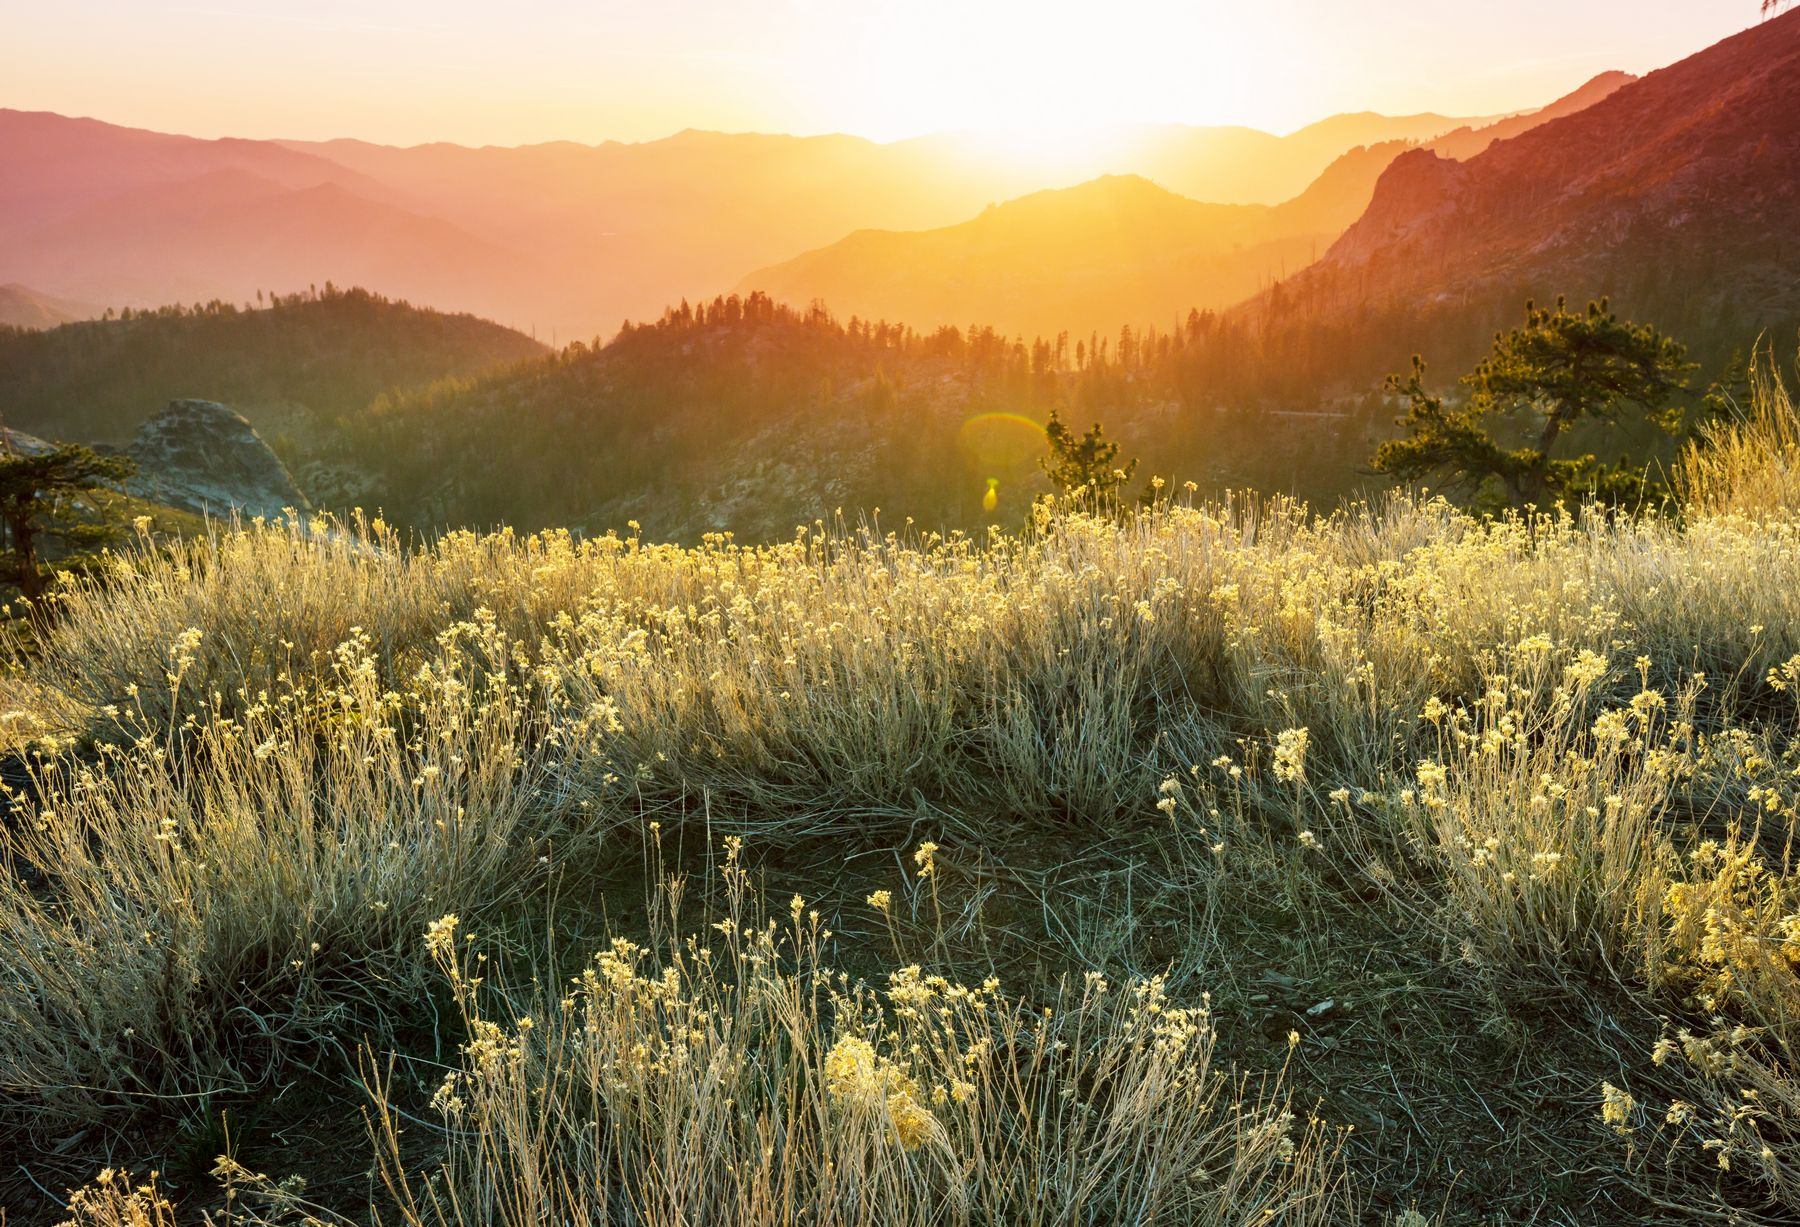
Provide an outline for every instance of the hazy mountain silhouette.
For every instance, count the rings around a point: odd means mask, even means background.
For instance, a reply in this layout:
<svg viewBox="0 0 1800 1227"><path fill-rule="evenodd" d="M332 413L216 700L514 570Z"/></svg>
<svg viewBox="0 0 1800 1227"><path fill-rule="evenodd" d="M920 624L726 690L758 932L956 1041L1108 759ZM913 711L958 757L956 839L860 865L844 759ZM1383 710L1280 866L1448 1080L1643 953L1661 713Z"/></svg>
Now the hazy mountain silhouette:
<svg viewBox="0 0 1800 1227"><path fill-rule="evenodd" d="M901 320L919 327L974 321L1023 335L1114 331L1121 325L1167 324L1190 311L1228 307L1312 263L1365 210L1382 172L1414 142L1403 138L1341 153L1297 196L1279 205L1198 203L1138 176L1111 176L1064 190L1037 193L994 207L959 225L921 232L861 231L827 247L748 275L738 290L763 290L779 301L802 305L818 299L840 313ZM1296 150L1324 148L1338 140L1394 128L1428 136L1442 116L1391 122L1370 114L1336 117L1286 138L1288 154L1247 157L1274 180L1291 167ZM1609 73L1540 112L1477 128L1464 127L1439 139L1454 149L1477 149L1594 102L1629 77ZM1261 144L1276 140L1258 133L1244 139Z"/></svg>
<svg viewBox="0 0 1800 1227"><path fill-rule="evenodd" d="M0 109L0 158L10 173L0 180L0 239L9 247L22 235L82 208L151 188L233 169L290 189L334 182L378 200L388 189L327 160L267 141L233 139L207 140L118 126L91 119L70 118L50 113Z"/></svg>
<svg viewBox="0 0 1800 1227"><path fill-rule="evenodd" d="M806 137L688 131L654 142L471 148L444 143L397 149L358 141L298 142L193 139L41 113L0 111L0 160L11 172L0 185L0 273L49 293L122 306L250 296L258 289L286 292L327 281L366 284L437 307L471 311L562 339L611 334L624 318L653 318L672 300L715 294L754 269L836 241L861 228L919 229L959 223L995 202L1108 174L1142 174L1180 194L1227 203L1269 203L1293 197L1347 150L1376 141L1426 139L1473 121L1441 116L1344 116L1280 137L1244 128L1128 127L1062 152L1023 154L968 135L946 134L883 144L847 135Z"/></svg>
<svg viewBox="0 0 1800 1227"><path fill-rule="evenodd" d="M232 164L176 181L147 182L131 191L73 206L54 221L0 244L0 265L26 281L86 299L139 306L173 301L248 300L260 290L283 291L328 282L381 286L384 291L430 303L476 299L499 315L515 318L529 310L537 279L525 258L438 219L362 196L335 178L296 187Z"/></svg>
<svg viewBox="0 0 1800 1227"><path fill-rule="evenodd" d="M1139 176L1106 176L1072 188L1040 192L990 208L972 221L924 232L860 231L831 246L746 277L740 291L763 290L779 301L801 305L819 299L841 314L901 320L918 327L975 321L1009 334L1112 333L1121 325L1167 324L1194 309L1219 308L1240 300L1275 278L1310 263L1360 211L1377 176L1403 145L1398 143L1346 153L1303 197L1279 206L1201 203L1175 194Z"/></svg>
<svg viewBox="0 0 1800 1227"><path fill-rule="evenodd" d="M89 304L42 294L24 285L13 283L0 286L0 325L33 329L53 328L61 324L100 316L103 309Z"/></svg>

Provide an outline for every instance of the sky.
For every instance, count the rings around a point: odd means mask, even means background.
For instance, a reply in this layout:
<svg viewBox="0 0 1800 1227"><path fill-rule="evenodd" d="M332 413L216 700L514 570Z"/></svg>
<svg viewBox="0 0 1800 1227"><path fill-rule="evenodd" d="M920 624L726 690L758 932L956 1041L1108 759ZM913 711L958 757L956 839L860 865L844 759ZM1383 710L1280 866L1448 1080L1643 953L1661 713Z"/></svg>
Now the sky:
<svg viewBox="0 0 1800 1227"><path fill-rule="evenodd" d="M0 107L49 110L182 134L310 139L350 136L386 143L520 144L546 140L645 140L691 127L732 131L849 132L884 141L953 128L1037 135L1125 122L1240 123L1281 133L1341 110L1487 115L1541 105L1605 69L1644 71L1675 61L1757 20L1757 0L1363 0L1110 0L1077 4L1051 0L362 0L250 3L239 0L0 0Z"/></svg>

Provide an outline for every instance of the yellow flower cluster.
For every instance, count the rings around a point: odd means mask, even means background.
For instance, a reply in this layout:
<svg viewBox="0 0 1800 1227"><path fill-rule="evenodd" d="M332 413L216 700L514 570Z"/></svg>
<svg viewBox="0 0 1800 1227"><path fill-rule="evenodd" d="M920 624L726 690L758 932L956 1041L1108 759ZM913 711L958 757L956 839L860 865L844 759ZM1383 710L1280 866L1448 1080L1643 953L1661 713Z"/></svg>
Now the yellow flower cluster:
<svg viewBox="0 0 1800 1227"><path fill-rule="evenodd" d="M176 1227L175 1207L158 1189L159 1173L152 1171L144 1182L134 1185L126 1173L110 1167L100 1171L89 1184L73 1191L65 1207L69 1217L58 1227Z"/></svg>
<svg viewBox="0 0 1800 1227"><path fill-rule="evenodd" d="M890 1060L879 1055L868 1041L860 1037L847 1035L839 1039L825 1056L824 1068L829 1092L840 1102L861 1106L878 1105L899 1144L907 1150L914 1150L930 1139L938 1127L935 1117L919 1103L919 1091L912 1078Z"/></svg>
<svg viewBox="0 0 1800 1227"><path fill-rule="evenodd" d="M1800 969L1800 882L1772 870L1759 858L1753 845L1733 838L1724 842L1705 840L1690 853L1690 874L1667 886L1662 903L1666 924L1666 969L1670 978L1686 984L1704 1009L1714 1013L1733 1006L1780 1015L1787 1009L1784 999L1796 992L1795 972Z"/></svg>
<svg viewBox="0 0 1800 1227"><path fill-rule="evenodd" d="M1306 777L1306 757L1310 742L1310 734L1307 727L1285 729L1277 735L1274 752L1272 769L1277 779L1288 783L1302 783Z"/></svg>

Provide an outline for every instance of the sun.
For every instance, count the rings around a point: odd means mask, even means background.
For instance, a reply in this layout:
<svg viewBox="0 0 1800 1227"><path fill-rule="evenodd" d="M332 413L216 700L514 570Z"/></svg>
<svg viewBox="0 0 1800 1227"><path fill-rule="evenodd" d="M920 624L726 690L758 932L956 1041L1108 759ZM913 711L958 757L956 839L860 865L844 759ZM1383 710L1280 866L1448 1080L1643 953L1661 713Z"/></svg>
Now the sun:
<svg viewBox="0 0 1800 1227"><path fill-rule="evenodd" d="M937 131L980 132L993 138L996 150L1026 158L1071 153L1071 144L1095 143L1129 122L1234 121L1250 113L1278 82L1265 68L1272 39L1265 19L1216 2L1172 4L1151 24L1122 23L1090 5L1000 0L977 4L947 0L921 0L904 6L876 5L861 27L860 53L853 64L836 64L832 73L844 107L862 116L859 130L888 139ZM1296 83L1280 82L1290 95Z"/></svg>
<svg viewBox="0 0 1800 1227"><path fill-rule="evenodd" d="M1129 163L1133 137L1122 125L1087 123L982 126L949 134L945 137L972 161L1004 165L1051 188L1108 172Z"/></svg>

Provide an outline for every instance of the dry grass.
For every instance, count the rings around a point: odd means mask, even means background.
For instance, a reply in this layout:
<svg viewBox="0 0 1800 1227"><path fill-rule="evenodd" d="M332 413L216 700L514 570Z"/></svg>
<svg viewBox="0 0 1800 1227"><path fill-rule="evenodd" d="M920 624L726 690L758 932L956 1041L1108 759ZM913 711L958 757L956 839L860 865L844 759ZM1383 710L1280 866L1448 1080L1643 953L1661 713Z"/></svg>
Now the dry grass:
<svg viewBox="0 0 1800 1227"><path fill-rule="evenodd" d="M496 1003L452 917L435 926L428 941L450 980L470 1041L433 1099L451 1129L443 1163L419 1178L409 1170L399 1138L404 1118L381 1094L376 1097L382 1178L405 1224L604 1222L757 1224L796 1221L832 1224L1339 1221L1355 1206L1324 1123L1296 1119L1278 1077L1249 1083L1215 1066L1211 1010L1174 1004L1159 979L1110 985L1095 973L1034 1009L1007 998L995 979L970 988L906 965L876 990L834 973L824 959L830 934L799 896L778 921L756 914L735 843L721 868L726 910L702 933L676 938L678 883L657 900L668 909L648 947L618 937L557 993Z"/></svg>
<svg viewBox="0 0 1800 1227"><path fill-rule="evenodd" d="M12 1115L33 1124L91 1120L141 1104L246 1092L267 1085L292 1047L372 1022L384 1003L416 997L421 981L413 951L421 926L443 909L502 906L527 886L531 827L543 808L534 795L543 766L526 759L535 717L529 697L505 679L507 646L488 623L448 628L437 660L422 665L403 694L380 687L366 641L355 637L334 654L334 681L316 689L291 681L251 698L237 717L212 711L160 729L135 706L108 717L136 734L88 759L65 756L34 761L22 820L7 829L0 897L0 1096ZM190 635L172 649L161 690L177 705L199 646Z"/></svg>
<svg viewBox="0 0 1800 1227"><path fill-rule="evenodd" d="M460 534L411 549L378 525L255 526L169 547L143 541L105 577L68 586L39 638L14 633L5 726L16 754L0 891L0 1111L27 1153L91 1124L128 1158L153 1161L172 1116L278 1089L341 1121L371 1109L371 1151L337 1162L380 1173L372 1213L404 1222L1324 1222L1426 1213L1452 1221L1776 1221L1799 1208L1800 887L1789 859L1799 781L1800 518L1780 470L1794 438L1790 403L1765 374L1755 415L1688 460L1693 509L1682 521L1573 515L1487 521L1404 495L1321 518L1278 500L1142 510L1119 519L1047 512L1029 535L978 541L813 525L774 547ZM122 1186L83 1201L85 1221L160 1221L156 1203ZM782 885L766 922L734 838ZM643 842L693 871L688 895L648 896L669 868ZM1432 1088L1428 1107L1401 1085L1398 1062ZM596 939L601 957L570 969L557 960ZM323 1200L360 1219L372 1212L341 1189Z"/></svg>
<svg viewBox="0 0 1800 1227"><path fill-rule="evenodd" d="M1684 502L1701 515L1734 514L1768 515L1785 513L1800 508L1800 419L1771 353L1761 350L1750 371L1751 399L1739 417L1712 424L1684 455L1678 476Z"/></svg>

